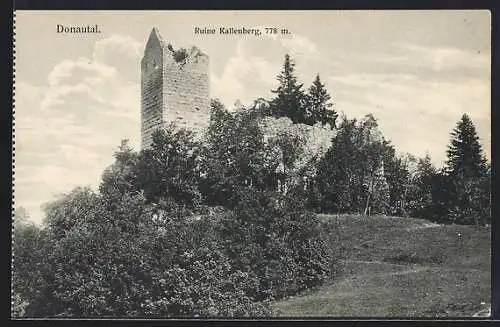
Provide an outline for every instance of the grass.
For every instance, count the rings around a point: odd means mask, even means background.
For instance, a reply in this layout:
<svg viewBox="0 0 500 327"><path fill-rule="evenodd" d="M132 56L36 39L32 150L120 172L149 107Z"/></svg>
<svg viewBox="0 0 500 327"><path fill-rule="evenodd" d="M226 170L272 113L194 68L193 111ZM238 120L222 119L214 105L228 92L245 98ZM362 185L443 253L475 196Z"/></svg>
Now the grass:
<svg viewBox="0 0 500 327"><path fill-rule="evenodd" d="M282 316L292 317L296 316L337 317L470 317L489 306L491 286L490 250L491 246L490 229L476 226L436 225L424 220L407 218L389 217L373 217L320 215L323 222L335 227L337 239L331 246L343 245L339 249L341 256L342 272L335 280L319 289L276 302L276 307Z"/></svg>

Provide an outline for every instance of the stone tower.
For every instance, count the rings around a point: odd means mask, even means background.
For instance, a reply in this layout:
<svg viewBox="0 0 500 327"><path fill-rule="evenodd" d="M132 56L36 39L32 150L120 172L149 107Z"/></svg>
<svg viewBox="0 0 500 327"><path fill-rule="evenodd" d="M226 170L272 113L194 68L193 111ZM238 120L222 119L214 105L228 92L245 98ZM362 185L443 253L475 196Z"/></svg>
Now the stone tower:
<svg viewBox="0 0 500 327"><path fill-rule="evenodd" d="M141 148L146 148L151 144L153 132L171 122L176 121L179 127L184 127L199 132L208 126L209 120L209 57L194 46L189 50L184 49L174 50L172 46L164 42L157 28L153 28L149 36L141 63Z"/></svg>

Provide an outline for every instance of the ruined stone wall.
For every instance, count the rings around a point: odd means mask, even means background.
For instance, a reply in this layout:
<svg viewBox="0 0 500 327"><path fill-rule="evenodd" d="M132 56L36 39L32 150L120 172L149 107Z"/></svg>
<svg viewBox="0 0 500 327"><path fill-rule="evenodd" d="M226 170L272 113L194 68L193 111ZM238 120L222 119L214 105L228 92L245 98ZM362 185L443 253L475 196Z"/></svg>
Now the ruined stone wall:
<svg viewBox="0 0 500 327"><path fill-rule="evenodd" d="M301 136L305 141L303 148L303 155L299 160L295 168L298 170L302 169L311 159L315 158L320 159L326 152L331 145L332 138L336 135L336 131L324 128L320 126L311 126L303 124L293 124L290 118L284 117L279 118L271 117L265 117L260 124L266 139L269 139L275 137L280 134L284 133ZM316 172L312 171L309 173L313 174Z"/></svg>

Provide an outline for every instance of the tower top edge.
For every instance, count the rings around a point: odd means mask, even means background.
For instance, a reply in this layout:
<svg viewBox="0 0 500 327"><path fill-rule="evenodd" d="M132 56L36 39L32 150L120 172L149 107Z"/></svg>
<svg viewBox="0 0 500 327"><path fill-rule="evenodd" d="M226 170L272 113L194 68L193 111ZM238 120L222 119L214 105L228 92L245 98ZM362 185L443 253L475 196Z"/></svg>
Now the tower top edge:
<svg viewBox="0 0 500 327"><path fill-rule="evenodd" d="M160 44L163 48L165 45L165 43L158 28L157 27L153 27L151 31L150 35L148 39L155 38L159 41Z"/></svg>
<svg viewBox="0 0 500 327"><path fill-rule="evenodd" d="M153 39L157 40L159 44L161 49L165 52L174 54L175 53L181 51L186 53L188 57L204 57L208 58L209 57L206 53L196 46L192 45L192 46L186 48L182 47L175 49L171 42L165 42L158 28L157 27L153 27L146 43L148 46L151 43ZM146 46L144 50L144 54L149 51L149 47Z"/></svg>

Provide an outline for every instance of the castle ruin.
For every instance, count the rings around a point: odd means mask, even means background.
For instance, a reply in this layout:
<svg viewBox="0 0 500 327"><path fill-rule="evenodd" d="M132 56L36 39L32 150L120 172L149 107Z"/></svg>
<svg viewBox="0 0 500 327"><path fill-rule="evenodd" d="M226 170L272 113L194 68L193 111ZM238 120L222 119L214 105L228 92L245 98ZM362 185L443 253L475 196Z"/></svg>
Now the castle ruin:
<svg viewBox="0 0 500 327"><path fill-rule="evenodd" d="M172 122L176 122L179 127L184 127L196 132L208 127L209 119L210 92L209 87L209 57L194 46L189 50L183 49L174 50L171 44L166 44L162 38L157 28L153 28L149 36L144 52L144 56L141 62L141 148L146 148L151 144L153 132Z"/></svg>

